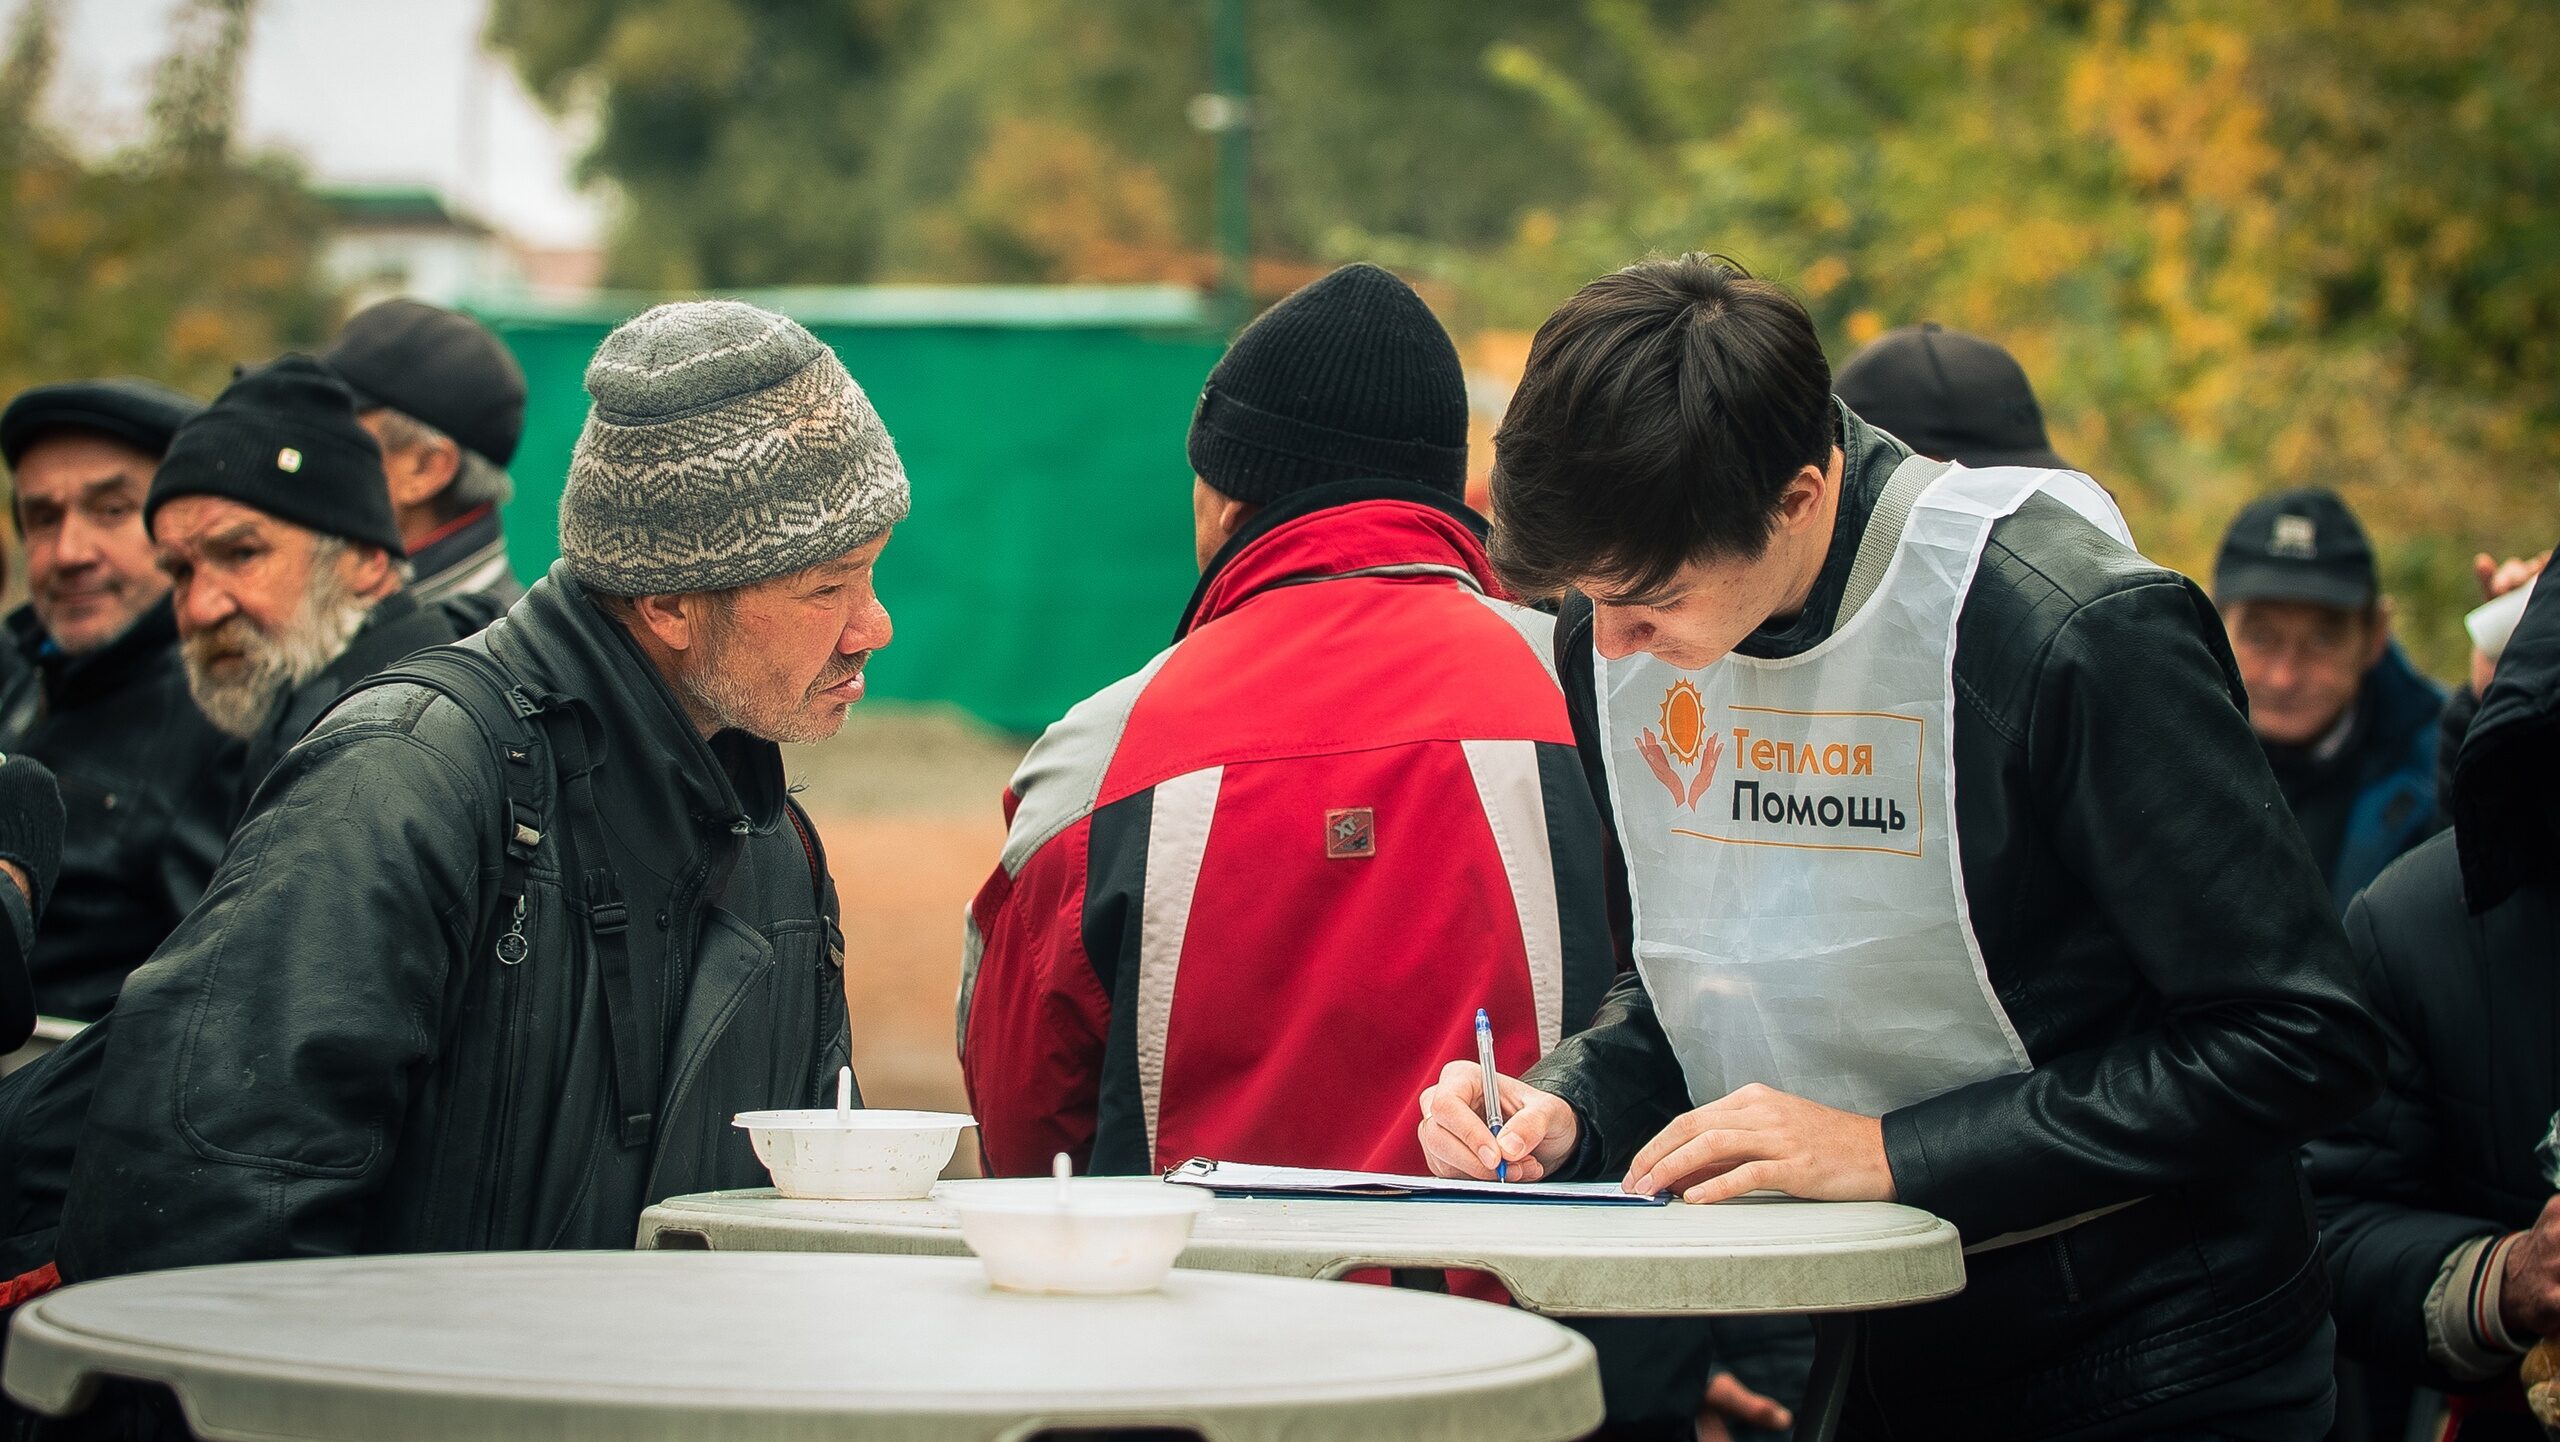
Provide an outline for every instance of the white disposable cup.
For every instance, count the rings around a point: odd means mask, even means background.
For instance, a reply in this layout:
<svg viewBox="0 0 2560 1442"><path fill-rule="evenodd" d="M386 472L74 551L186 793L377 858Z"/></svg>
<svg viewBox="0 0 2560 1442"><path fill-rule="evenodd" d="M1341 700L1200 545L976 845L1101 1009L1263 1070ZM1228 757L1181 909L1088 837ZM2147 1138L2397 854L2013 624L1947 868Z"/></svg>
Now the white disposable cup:
<svg viewBox="0 0 2560 1442"><path fill-rule="evenodd" d="M959 1215L963 1240L982 1261L992 1286L1006 1291L1111 1296L1156 1290L1186 1245L1197 1216L1210 1205L1210 1197L1200 1190L1151 1180L1078 1178L1066 1183L1067 1202L1060 1204L1059 1183L1048 1179L979 1183L944 1193Z"/></svg>
<svg viewBox="0 0 2560 1442"><path fill-rule="evenodd" d="M866 1200L920 1199L928 1195L954 1153L960 1133L976 1123L967 1115L915 1111L807 1109L740 1113L732 1124L748 1131L756 1154L782 1195L797 1199Z"/></svg>
<svg viewBox="0 0 2560 1442"><path fill-rule="evenodd" d="M2466 614L2464 623L2476 650L2493 663L2501 656L2524 613L2539 579L2538 575L2515 589L2489 601Z"/></svg>

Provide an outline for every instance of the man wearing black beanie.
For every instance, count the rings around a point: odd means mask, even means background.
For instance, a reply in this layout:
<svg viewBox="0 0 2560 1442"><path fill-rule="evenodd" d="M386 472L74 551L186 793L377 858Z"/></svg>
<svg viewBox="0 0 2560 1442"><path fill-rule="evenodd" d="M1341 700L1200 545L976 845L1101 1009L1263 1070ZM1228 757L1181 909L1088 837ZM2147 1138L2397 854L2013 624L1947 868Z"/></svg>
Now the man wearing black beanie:
<svg viewBox="0 0 2560 1442"><path fill-rule="evenodd" d="M1060 1150L1094 1173L1148 1175L1197 1156L1410 1173L1421 1169L1412 1101L1450 1046L1472 1051L1476 1011L1488 1012L1502 1057L1529 1059L1585 1024L1614 970L1597 870L1599 820L1576 771L1563 699L1548 669L1551 620L1510 600L1491 576L1478 517L1463 505L1468 405L1456 347L1418 294L1386 270L1353 264L1293 293L1246 328L1206 381L1188 437L1199 581L1167 653L1069 712L1035 745L1011 786L1007 848L970 910L961 1010L962 1063L992 1174L1045 1174Z"/></svg>
<svg viewBox="0 0 2560 1442"><path fill-rule="evenodd" d="M461 638L492 617L487 605L423 605L403 591L403 549L376 441L356 420L354 400L343 384L308 356L289 355L238 377L210 407L180 427L150 487L144 515L172 588L189 687L203 712L225 731L248 741L242 802L279 757L349 686L410 652Z"/></svg>

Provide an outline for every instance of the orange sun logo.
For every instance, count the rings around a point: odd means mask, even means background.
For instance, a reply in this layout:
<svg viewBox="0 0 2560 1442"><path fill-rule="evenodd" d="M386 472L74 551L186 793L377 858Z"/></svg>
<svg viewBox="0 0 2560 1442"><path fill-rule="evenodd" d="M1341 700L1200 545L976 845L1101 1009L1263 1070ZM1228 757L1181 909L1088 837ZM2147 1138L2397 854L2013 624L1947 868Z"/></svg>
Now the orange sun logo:
<svg viewBox="0 0 2560 1442"><path fill-rule="evenodd" d="M1684 679L1674 683L1666 693L1660 708L1661 734L1667 750L1685 766L1694 766L1699 761L1706 737L1705 708L1702 695L1692 682Z"/></svg>

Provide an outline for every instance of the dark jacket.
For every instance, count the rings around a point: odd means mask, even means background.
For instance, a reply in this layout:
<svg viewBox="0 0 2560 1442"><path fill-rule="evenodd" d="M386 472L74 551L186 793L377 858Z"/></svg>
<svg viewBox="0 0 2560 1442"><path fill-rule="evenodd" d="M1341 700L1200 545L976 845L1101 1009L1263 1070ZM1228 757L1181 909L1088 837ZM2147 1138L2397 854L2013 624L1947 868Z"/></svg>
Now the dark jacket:
<svg viewBox="0 0 2560 1442"><path fill-rule="evenodd" d="M492 734L453 698L418 685L378 685L349 698L285 756L259 793L204 903L126 987L72 1175L57 1259L65 1279L254 1258L374 1252L628 1246L643 1207L672 1194L763 1184L764 1173L730 1119L737 1111L822 1105L848 1049L833 893L806 820L786 795L779 748L730 731L704 743L629 635L558 569L470 646L493 657L529 698L557 698L591 760L581 769L547 746L558 781L527 872L521 964L501 961L510 798ZM617 1017L635 1025L657 1080L619 1088L612 1034ZM627 947L628 984L606 985L608 933ZM582 904L618 886L623 910ZM636 1144L626 1117L655 1117Z"/></svg>
<svg viewBox="0 0 2560 1442"><path fill-rule="evenodd" d="M2388 1043L2385 1096L2344 1129L2308 1148L2311 1182L2319 1199L2341 1352L2381 1374L2444 1390L2495 1390L2485 1383L2458 1384L2430 1359L2423 1320L2428 1292L2454 1249L2473 1238L2529 1228L2553 1193L2533 1153L2560 1108L2560 887L2532 882L2480 917L2466 913L2454 837L2438 835L2389 869L2350 908L2346 926ZM2537 1437L2528 1418L2517 1416L2514 1436Z"/></svg>
<svg viewBox="0 0 2560 1442"><path fill-rule="evenodd" d="M2362 1107L2373 1093L2381 1042L2354 992L2340 927L2241 710L2240 682L2212 606L2194 584L2128 553L2058 501L2040 495L1995 528L1957 625L1954 761L1964 887L1989 978L2036 1065L2032 1072L1980 1082L1886 1115L1885 1146L1900 1199L1954 1221L1971 1244L2141 1200L2053 1236L1969 1257L1967 1290L1945 1303L1875 1314L1852 1413L1874 1435L2136 1435L2261 1400L2243 1381L2278 1368L2319 1396L2325 1391L2324 1285L2293 1148ZM1586 1129L1572 1171L1611 1176L1692 1100L1640 982L1627 979L1589 1032L1569 1040L1529 1078L1570 1100ZM1844 496L1831 554L1803 617L1747 639L1752 655L1798 654L1828 635L1867 514L1905 448L1844 411ZM1602 805L1588 602L1574 598L1563 612L1564 685ZM1622 866L1612 847L1613 917L1626 935Z"/></svg>
<svg viewBox="0 0 2560 1442"><path fill-rule="evenodd" d="M2508 1369L2489 1381L2459 1385L2428 1354L2424 1304L2446 1262L2466 1241L2530 1227L2554 1190L2535 1153L2560 1104L2560 823L2560 598L2535 596L2457 747L2446 798L2456 826L2391 867L2350 909L2346 924L2389 1047L2385 1097L2341 1132L2308 1148L2335 1287L2341 1349L2384 1378L2515 1399ZM2465 1419L2464 1438L2539 1437L2528 1417L2494 1410Z"/></svg>
<svg viewBox="0 0 2560 1442"><path fill-rule="evenodd" d="M239 801L243 810L280 757L356 684L416 651L461 640L481 629L502 612L494 601L468 594L426 603L404 589L378 601L340 655L313 677L285 695L247 746Z"/></svg>
<svg viewBox="0 0 2560 1442"><path fill-rule="evenodd" d="M494 504L484 504L457 518L409 549L413 578L408 589L423 602L430 603L461 595L480 595L501 611L521 597L525 589L516 579L508 556L501 515Z"/></svg>
<svg viewBox="0 0 2560 1442"><path fill-rule="evenodd" d="M38 1012L86 1021L105 1014L130 970L142 963L197 902L220 859L237 802L242 747L207 721L188 693L170 605L164 599L105 647L73 657L53 648L29 607L8 616L9 648L26 661L15 685L0 694L0 751L24 752L45 762L58 776L67 817L61 874L29 960Z"/></svg>
<svg viewBox="0 0 2560 1442"><path fill-rule="evenodd" d="M2324 867L2339 912L2389 864L2440 828L2436 763L2440 722L2446 708L2445 691L2418 671L2395 641L2366 674L2354 702L2355 712L2343 754L2325 759L2305 754L2304 748L2268 747L2279 783L2310 838L2315 862Z"/></svg>

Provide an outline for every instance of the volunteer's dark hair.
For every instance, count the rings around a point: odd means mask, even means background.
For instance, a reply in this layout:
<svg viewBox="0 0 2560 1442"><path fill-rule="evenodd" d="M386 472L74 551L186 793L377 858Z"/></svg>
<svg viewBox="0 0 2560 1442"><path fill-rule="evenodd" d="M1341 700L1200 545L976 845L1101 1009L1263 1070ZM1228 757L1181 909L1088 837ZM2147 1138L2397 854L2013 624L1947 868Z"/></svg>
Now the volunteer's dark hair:
<svg viewBox="0 0 2560 1442"><path fill-rule="evenodd" d="M1585 285L1536 332L1522 380L1495 437L1493 558L1505 581L1522 595L1549 596L1575 583L1596 583L1628 596L1658 589L1690 560L1754 559L1766 549L1785 484L1805 465L1824 466L1839 432L1830 395L1830 370L1807 312L1790 294L1722 257L1694 253L1636 264Z"/></svg>

